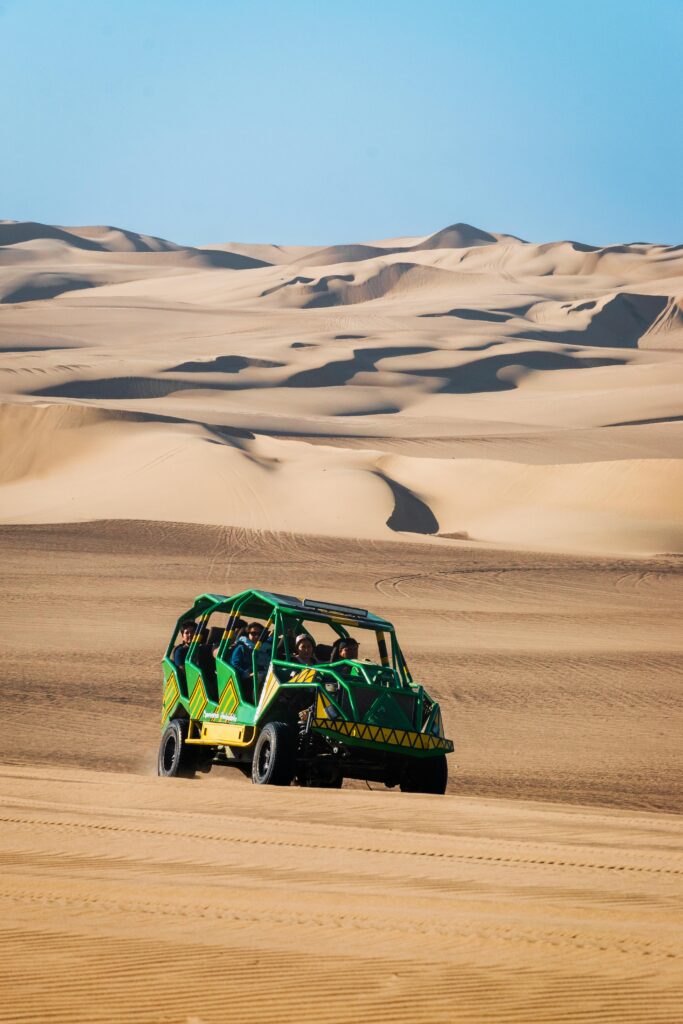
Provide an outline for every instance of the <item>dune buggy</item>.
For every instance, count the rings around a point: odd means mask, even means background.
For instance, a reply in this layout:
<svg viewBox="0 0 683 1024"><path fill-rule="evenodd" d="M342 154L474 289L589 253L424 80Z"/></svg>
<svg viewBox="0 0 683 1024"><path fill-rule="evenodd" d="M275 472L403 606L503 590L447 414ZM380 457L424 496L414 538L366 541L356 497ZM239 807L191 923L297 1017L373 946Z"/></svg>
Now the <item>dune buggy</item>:
<svg viewBox="0 0 683 1024"><path fill-rule="evenodd" d="M163 661L164 680L161 741L158 759L158 775L188 777L217 765L235 766L259 784L340 787L346 778L374 781L409 792L444 794L448 776L446 756L454 744L445 738L439 705L412 679L391 623L363 609L249 589L233 596L203 594L178 619ZM259 640L246 648L248 664L236 669L232 662L239 631L246 620L258 620L262 627ZM294 655L294 641L309 636L315 652L315 663L302 665ZM336 652L344 639L352 636L361 643L357 658L340 658ZM177 655L177 641L186 629L182 660Z"/></svg>

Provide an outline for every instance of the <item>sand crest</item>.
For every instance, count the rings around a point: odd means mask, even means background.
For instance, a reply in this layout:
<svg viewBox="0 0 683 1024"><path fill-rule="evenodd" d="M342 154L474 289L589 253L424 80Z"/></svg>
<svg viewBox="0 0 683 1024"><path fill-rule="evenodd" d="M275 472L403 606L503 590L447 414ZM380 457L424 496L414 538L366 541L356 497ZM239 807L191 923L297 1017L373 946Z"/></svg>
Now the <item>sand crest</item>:
<svg viewBox="0 0 683 1024"><path fill-rule="evenodd" d="M458 223L428 236L310 248L230 243L195 248L114 227L66 227L0 222L0 394L3 422L0 515L4 523L128 518L231 525L235 527L386 539L402 535L540 550L648 554L683 551L681 282L683 255L680 248L641 243L600 248L568 240L540 244ZM629 457L615 428L629 425Z"/></svg>

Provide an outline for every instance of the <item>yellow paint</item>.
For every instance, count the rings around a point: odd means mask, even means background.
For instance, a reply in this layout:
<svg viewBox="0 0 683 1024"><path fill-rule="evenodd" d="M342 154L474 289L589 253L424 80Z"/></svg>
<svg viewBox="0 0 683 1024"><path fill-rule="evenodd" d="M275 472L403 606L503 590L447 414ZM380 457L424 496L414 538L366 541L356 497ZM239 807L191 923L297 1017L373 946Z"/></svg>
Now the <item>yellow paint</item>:
<svg viewBox="0 0 683 1024"><path fill-rule="evenodd" d="M225 713L230 714L236 708L238 701L236 690L232 679L227 684L221 696L217 709L218 713Z"/></svg>
<svg viewBox="0 0 683 1024"><path fill-rule="evenodd" d="M276 676L271 667L270 666L259 703L259 710L266 706L279 687L280 684Z"/></svg>
<svg viewBox="0 0 683 1024"><path fill-rule="evenodd" d="M315 669L308 668L301 671L291 678L290 682L313 682L315 678L316 673Z"/></svg>
<svg viewBox="0 0 683 1024"><path fill-rule="evenodd" d="M186 743L202 745L224 745L240 747L246 747L251 745L255 739L256 731L255 726L232 723L202 723L201 730L198 738L187 739Z"/></svg>
<svg viewBox="0 0 683 1024"><path fill-rule="evenodd" d="M450 752L453 748L451 742L443 738L423 733L418 733L396 729L375 727L362 723L331 720L319 713L319 703L312 725L323 730L337 732L343 735L388 745L404 747L408 749L439 750Z"/></svg>

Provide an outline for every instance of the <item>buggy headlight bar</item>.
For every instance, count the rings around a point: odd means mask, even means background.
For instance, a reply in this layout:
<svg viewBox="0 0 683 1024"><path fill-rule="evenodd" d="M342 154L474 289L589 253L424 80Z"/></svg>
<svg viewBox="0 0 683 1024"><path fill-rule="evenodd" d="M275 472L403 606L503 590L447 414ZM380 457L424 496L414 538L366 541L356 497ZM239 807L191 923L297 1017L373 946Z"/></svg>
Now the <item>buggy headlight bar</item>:
<svg viewBox="0 0 683 1024"><path fill-rule="evenodd" d="M369 611L344 605L308 599L304 599L303 604L304 608L325 613L332 613L336 612L344 615L349 618L360 619L366 619Z"/></svg>

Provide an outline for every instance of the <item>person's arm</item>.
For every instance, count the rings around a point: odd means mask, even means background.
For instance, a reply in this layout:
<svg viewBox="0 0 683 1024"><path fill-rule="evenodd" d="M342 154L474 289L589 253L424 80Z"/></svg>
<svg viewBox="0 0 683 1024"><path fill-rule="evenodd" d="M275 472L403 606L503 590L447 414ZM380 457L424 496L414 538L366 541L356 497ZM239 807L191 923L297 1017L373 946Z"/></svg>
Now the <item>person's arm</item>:
<svg viewBox="0 0 683 1024"><path fill-rule="evenodd" d="M182 644L175 647L172 653L172 660L177 668L184 668L188 648Z"/></svg>
<svg viewBox="0 0 683 1024"><path fill-rule="evenodd" d="M248 649L245 644L237 644L230 657L230 664L237 671L240 676L250 675L252 668L251 649Z"/></svg>

